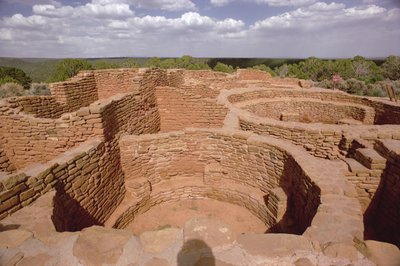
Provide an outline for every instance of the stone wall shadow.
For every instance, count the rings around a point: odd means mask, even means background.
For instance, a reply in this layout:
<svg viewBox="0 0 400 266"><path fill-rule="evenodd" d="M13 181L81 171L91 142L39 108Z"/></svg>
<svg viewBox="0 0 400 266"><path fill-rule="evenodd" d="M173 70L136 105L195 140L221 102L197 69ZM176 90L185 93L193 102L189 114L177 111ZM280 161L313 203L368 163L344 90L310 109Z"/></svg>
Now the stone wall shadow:
<svg viewBox="0 0 400 266"><path fill-rule="evenodd" d="M364 240L372 240L386 242L393 244L400 248L400 231L398 221L387 221L388 217L383 212L388 211L386 210L392 206L385 206L384 202L391 202L394 204L398 204L398 202L393 196L387 188L391 185L387 183L390 176L388 176L390 172L390 164L387 162L385 170L381 176L379 185L369 205L364 213L363 217L364 227Z"/></svg>
<svg viewBox="0 0 400 266"><path fill-rule="evenodd" d="M177 256L177 266L216 266L215 258L210 247L203 241L198 239L190 239L185 241L182 247Z"/></svg>
<svg viewBox="0 0 400 266"><path fill-rule="evenodd" d="M302 195L299 188L303 182L302 179L310 177L305 176L303 170L292 157L287 157L284 164L284 168L280 177L279 184L287 196L287 200L286 211L280 220L274 225L269 228L265 233L281 233L302 235L310 225L317 211L319 203L317 206L307 206L307 202L308 198L307 195ZM320 188L310 180L308 181L313 184L307 189L311 190L307 193L311 193L320 199L321 192Z"/></svg>
<svg viewBox="0 0 400 266"><path fill-rule="evenodd" d="M55 227L58 232L69 231L73 232L75 231L79 231L87 227L94 225L104 225L95 218L85 209L81 206L77 200L72 198L65 190L63 184L59 182L55 185L56 193L53 200L54 207L53 208L53 213L51 218Z"/></svg>

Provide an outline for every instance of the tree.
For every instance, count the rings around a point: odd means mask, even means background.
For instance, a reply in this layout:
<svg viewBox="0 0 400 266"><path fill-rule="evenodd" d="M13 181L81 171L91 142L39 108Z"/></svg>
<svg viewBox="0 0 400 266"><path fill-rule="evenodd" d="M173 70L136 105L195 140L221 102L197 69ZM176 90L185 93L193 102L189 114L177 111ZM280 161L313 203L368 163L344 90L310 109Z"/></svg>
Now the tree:
<svg viewBox="0 0 400 266"><path fill-rule="evenodd" d="M124 68L138 68L138 65L134 59L130 58L126 59L126 60L122 62L121 66Z"/></svg>
<svg viewBox="0 0 400 266"><path fill-rule="evenodd" d="M288 65L286 64L282 65L281 66L274 69L275 73L277 73L278 76L282 78L286 77L288 75L289 69Z"/></svg>
<svg viewBox="0 0 400 266"><path fill-rule="evenodd" d="M384 77L393 80L399 80L400 78L400 57L392 55L390 56L389 56L381 66L383 74Z"/></svg>
<svg viewBox="0 0 400 266"><path fill-rule="evenodd" d="M160 62L159 67L163 68L164 69L168 69L177 68L177 64L175 59L171 58L167 58L169 59L165 59Z"/></svg>
<svg viewBox="0 0 400 266"><path fill-rule="evenodd" d="M98 69L113 69L120 68L120 65L104 60L100 60L95 63L95 67L93 68Z"/></svg>
<svg viewBox="0 0 400 266"><path fill-rule="evenodd" d="M355 75L353 64L352 60L348 59L339 59L341 60L336 60L333 64L333 72L339 75L344 79L347 80L345 79L353 78Z"/></svg>
<svg viewBox="0 0 400 266"><path fill-rule="evenodd" d="M271 74L271 76L275 77L276 75L276 73L269 67L264 64L262 64L254 66L251 68L267 72L270 74Z"/></svg>
<svg viewBox="0 0 400 266"><path fill-rule="evenodd" d="M0 67L0 79L2 79L9 80L13 82L17 81L17 83L22 85L25 90L29 89L31 84L32 80L25 72L20 69L12 67Z"/></svg>
<svg viewBox="0 0 400 266"><path fill-rule="evenodd" d="M149 59L148 59L146 63L146 66L149 67L160 67L161 65L161 59L158 57L153 57Z"/></svg>
<svg viewBox="0 0 400 266"><path fill-rule="evenodd" d="M219 72L229 73L233 73L234 72L234 68L230 65L227 65L220 62L217 62L217 63L214 68L213 70Z"/></svg>
<svg viewBox="0 0 400 266"><path fill-rule="evenodd" d="M88 70L93 69L93 67L87 60L81 59L64 59L60 61L59 61L56 66L56 72L51 79L52 82L60 81L64 81L76 75L79 71L84 70Z"/></svg>

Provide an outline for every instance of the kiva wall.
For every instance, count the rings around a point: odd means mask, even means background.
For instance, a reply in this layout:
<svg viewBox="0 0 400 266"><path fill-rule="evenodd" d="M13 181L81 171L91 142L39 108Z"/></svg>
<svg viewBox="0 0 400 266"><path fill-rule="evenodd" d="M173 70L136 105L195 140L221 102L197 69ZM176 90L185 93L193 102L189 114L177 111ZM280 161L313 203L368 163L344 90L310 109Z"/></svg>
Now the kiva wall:
<svg viewBox="0 0 400 266"><path fill-rule="evenodd" d="M189 178L193 183L196 179L201 182L196 185L196 192L211 198L224 198L229 202L228 191L217 191L222 187L229 190L230 186L226 184L242 186L239 191L253 191L249 195L259 195L259 202L263 202L263 197L277 187L282 187L287 195L288 206L294 209L288 209L285 219L293 219L296 225L289 230L301 233L310 223L319 204L319 190L316 186L301 170L285 151L264 143L253 141L249 134L226 132L219 130L206 131L202 130L187 130L183 132L175 132L159 134L155 137L151 135L131 136L123 136L120 143L122 166L127 182L137 181L134 191L146 201L150 200L150 191L156 191L166 183L174 183L186 187L185 183L181 178ZM139 203L133 207L135 211L139 211L140 206L147 206L147 203ZM177 197L174 191L166 194L172 199ZM263 212L262 209L257 211L250 209L257 217L263 217L256 212ZM217 195L222 193L226 196L212 196L214 192ZM280 230L286 231L283 222ZM145 188L149 186L148 193L144 193ZM232 200L231 203L238 204L237 200ZM213 169L210 176L211 165ZM164 197L161 201L167 201Z"/></svg>

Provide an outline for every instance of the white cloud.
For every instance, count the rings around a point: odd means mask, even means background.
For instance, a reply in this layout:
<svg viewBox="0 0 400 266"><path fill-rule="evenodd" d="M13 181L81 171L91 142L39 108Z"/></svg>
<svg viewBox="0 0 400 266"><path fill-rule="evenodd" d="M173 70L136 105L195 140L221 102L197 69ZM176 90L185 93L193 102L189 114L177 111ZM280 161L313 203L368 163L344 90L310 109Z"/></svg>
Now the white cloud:
<svg viewBox="0 0 400 266"><path fill-rule="evenodd" d="M329 4L323 3L317 3L311 6L303 8L299 8L293 11L283 13L279 15L270 17L264 20L258 21L250 27L254 30L266 30L293 29L312 30L317 30L321 28L342 25L348 27L353 23L358 23L363 20L376 18L379 21L387 15L388 11L384 8L374 5L370 5L365 7L347 8L342 4L337 4L333 3ZM282 30L281 33L285 33Z"/></svg>
<svg viewBox="0 0 400 266"><path fill-rule="evenodd" d="M224 6L232 2L237 1L247 2L251 2L259 4L266 4L270 6L298 6L309 5L314 3L318 1L316 0L210 0L210 3L215 6L220 6L218 7Z"/></svg>
<svg viewBox="0 0 400 266"><path fill-rule="evenodd" d="M45 26L47 21L45 17L40 16L36 15L25 17L21 14L16 14L11 17L6 18L4 19L5 25L12 27L20 27L39 28Z"/></svg>
<svg viewBox="0 0 400 266"><path fill-rule="evenodd" d="M165 10L170 11L193 10L197 9L196 8L196 6L192 1L188 0L130 0L135 6L143 8L149 8Z"/></svg>
<svg viewBox="0 0 400 266"><path fill-rule="evenodd" d="M12 39L12 34L10 29L2 28L0 28L0 40L9 41L13 40Z"/></svg>
<svg viewBox="0 0 400 266"><path fill-rule="evenodd" d="M73 6L60 6L45 4L33 6L33 15L27 16L17 14L0 19L0 56L61 57L145 56L179 56L187 53L194 56L221 57L254 57L283 56L287 57L318 56L330 57L341 56L351 56L358 54L377 56L392 54L400 54L400 31L397 26L400 22L400 8L386 9L378 5L366 5L348 8L343 4L318 2L307 6L297 7L289 11L262 19L251 25L246 25L243 21L234 18L218 19L196 12L189 11L177 16L136 15L133 8L139 4L133 0L93 0L89 3Z"/></svg>
<svg viewBox="0 0 400 266"><path fill-rule="evenodd" d="M117 3L115 4L105 4L105 5L89 3L84 6L77 8L77 14L87 15L89 16L93 15L99 17L127 17L133 15L134 13L130 8L128 4Z"/></svg>
<svg viewBox="0 0 400 266"><path fill-rule="evenodd" d="M190 0L92 0L92 4L99 4L101 5L108 4L123 3L131 5L138 8L155 9L170 11L196 10L196 5Z"/></svg>
<svg viewBox="0 0 400 266"><path fill-rule="evenodd" d="M74 9L70 6L66 6L57 8L56 6L46 4L48 5L34 5L32 8L33 13L38 15L49 16L65 17L66 16L71 15Z"/></svg>

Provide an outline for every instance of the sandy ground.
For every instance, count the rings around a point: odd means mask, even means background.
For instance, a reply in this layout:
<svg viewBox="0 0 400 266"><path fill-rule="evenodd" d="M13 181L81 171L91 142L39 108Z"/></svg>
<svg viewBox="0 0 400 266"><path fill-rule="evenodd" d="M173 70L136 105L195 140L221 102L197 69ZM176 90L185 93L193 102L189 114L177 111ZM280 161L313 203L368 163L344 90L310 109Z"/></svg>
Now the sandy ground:
<svg viewBox="0 0 400 266"><path fill-rule="evenodd" d="M232 204L206 199L208 200L188 200L177 202L172 202L164 203L154 207L145 213L137 217L132 223L128 225L126 229L130 229L135 234L141 234L142 232L160 229L170 227L177 227L182 228L185 222L193 218L202 217L215 218L229 225L233 231L239 234L249 232L260 233L264 233L267 229L266 225L263 223L246 209Z"/></svg>

